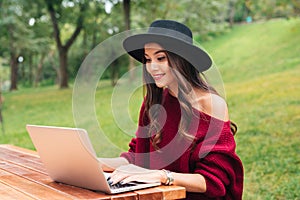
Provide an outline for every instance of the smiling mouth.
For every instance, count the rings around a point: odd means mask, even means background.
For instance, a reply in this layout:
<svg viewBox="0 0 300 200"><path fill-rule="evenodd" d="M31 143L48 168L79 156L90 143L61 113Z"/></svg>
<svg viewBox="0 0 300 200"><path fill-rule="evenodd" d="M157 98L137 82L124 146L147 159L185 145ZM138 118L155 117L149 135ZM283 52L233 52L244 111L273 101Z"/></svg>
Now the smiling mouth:
<svg viewBox="0 0 300 200"><path fill-rule="evenodd" d="M156 75L152 75L153 79L155 80L159 80L166 74L154 74Z"/></svg>

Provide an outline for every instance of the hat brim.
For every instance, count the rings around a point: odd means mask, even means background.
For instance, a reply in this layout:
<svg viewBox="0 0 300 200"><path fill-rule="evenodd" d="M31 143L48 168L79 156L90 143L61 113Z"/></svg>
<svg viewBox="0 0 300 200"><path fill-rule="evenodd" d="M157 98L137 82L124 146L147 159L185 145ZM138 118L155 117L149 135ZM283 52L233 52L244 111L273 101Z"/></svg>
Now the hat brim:
<svg viewBox="0 0 300 200"><path fill-rule="evenodd" d="M212 64L212 61L209 55L205 51L198 47L194 45L173 37L157 34L144 33L146 34L140 34L127 37L123 42L123 46L126 51L134 58L143 64L144 50L144 45L148 43L154 42L159 44L165 49L180 56L192 64L196 68L197 68L200 73L210 68Z"/></svg>

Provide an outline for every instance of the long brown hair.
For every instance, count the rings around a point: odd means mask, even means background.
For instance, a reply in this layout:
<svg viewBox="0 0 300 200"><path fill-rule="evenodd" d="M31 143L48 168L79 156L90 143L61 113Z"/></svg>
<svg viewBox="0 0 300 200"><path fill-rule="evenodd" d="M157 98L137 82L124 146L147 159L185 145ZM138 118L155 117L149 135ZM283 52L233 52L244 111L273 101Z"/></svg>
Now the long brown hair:
<svg viewBox="0 0 300 200"><path fill-rule="evenodd" d="M178 81L178 98L181 109L181 119L178 127L178 131L180 135L187 139L192 141L195 138L190 134L188 132L189 122L193 114L189 95L192 92L193 88L198 88L211 93L218 95L217 91L204 80L205 78L204 74L199 72L194 66L184 59L176 54L168 51L165 51L168 62L171 68L176 80ZM155 149L159 149L157 145L160 141L162 137L161 128L158 117L159 115L159 109L153 109L152 105L158 104L162 104L163 98L163 89L156 86L155 82L151 76L146 69L146 65L144 62L143 67L143 77L146 84L145 111L150 121L148 134L152 139L152 144ZM232 133L235 134L237 127L236 125L232 123L234 127L231 127ZM151 137L154 132L155 136Z"/></svg>

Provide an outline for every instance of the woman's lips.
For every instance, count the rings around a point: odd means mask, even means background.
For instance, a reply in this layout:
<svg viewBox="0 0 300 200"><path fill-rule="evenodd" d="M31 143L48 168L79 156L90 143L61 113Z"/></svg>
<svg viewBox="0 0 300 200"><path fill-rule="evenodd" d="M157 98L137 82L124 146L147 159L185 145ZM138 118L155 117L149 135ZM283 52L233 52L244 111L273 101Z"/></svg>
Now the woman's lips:
<svg viewBox="0 0 300 200"><path fill-rule="evenodd" d="M159 80L166 74L154 74L156 75L152 75L153 79L155 80Z"/></svg>

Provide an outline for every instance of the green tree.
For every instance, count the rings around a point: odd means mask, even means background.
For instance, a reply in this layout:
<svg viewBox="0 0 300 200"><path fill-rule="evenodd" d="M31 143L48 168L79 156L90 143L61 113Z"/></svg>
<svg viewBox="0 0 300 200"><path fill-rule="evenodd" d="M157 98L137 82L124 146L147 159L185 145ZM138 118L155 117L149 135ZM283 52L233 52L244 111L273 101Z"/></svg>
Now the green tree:
<svg viewBox="0 0 300 200"><path fill-rule="evenodd" d="M125 30L127 31L131 29L131 20L130 13L131 7L130 0L124 0L123 3L124 18ZM134 71L132 70L134 67L134 61L132 57L129 57L129 65L128 69L130 74L130 78L132 81L135 77ZM117 71L116 67L118 63L116 64L115 64L112 70L112 80L115 80ZM116 82L114 81L112 81L112 83L114 86Z"/></svg>
<svg viewBox="0 0 300 200"><path fill-rule="evenodd" d="M207 39L210 34L217 34L223 32L228 26L228 14L229 0L203 0L199 1L195 0L183 0L179 1L173 0L166 1L154 0L152 1L140 0L137 1L132 1L132 16L133 28L137 28L149 26L151 22L157 19L173 19L179 21L188 25L193 31L196 35L200 35L203 40Z"/></svg>
<svg viewBox="0 0 300 200"><path fill-rule="evenodd" d="M283 17L288 18L290 17L299 16L300 12L300 1L298 0L245 0L245 4L248 9L249 10L251 15L256 19L269 19L279 17Z"/></svg>
<svg viewBox="0 0 300 200"><path fill-rule="evenodd" d="M26 11L24 11L24 6L25 2L21 0L17 0L11 1L5 0L1 2L1 16L0 23L2 28L0 32L2 48L2 54L9 56L10 60L10 79L11 81L10 90L17 90L18 76L18 71L19 63L18 58L24 55L26 51L27 51L35 47L35 43L34 36L33 32L28 28L28 16Z"/></svg>
<svg viewBox="0 0 300 200"><path fill-rule="evenodd" d="M68 88L68 52L70 48L80 33L82 29L85 16L85 12L88 6L88 1L77 1L49 0L45 0L47 7L48 12L50 16L53 28L53 34L59 54L59 84L60 88ZM65 39L66 41L64 45L61 33L61 27L68 27L69 24L73 24L75 18L74 30L69 38Z"/></svg>
<svg viewBox="0 0 300 200"><path fill-rule="evenodd" d="M49 51L50 40L49 39L50 34L49 29L49 24L43 13L43 8L37 1L31 0L23 1L25 0L16 0L12 1L1 1L1 8L0 23L2 28L0 30L0 42L1 40L0 56L6 57L10 57L10 68L11 70L10 75L11 83L10 90L17 90L19 82L31 85L37 73L36 69L40 58ZM17 60L22 56L23 60L21 65Z"/></svg>

